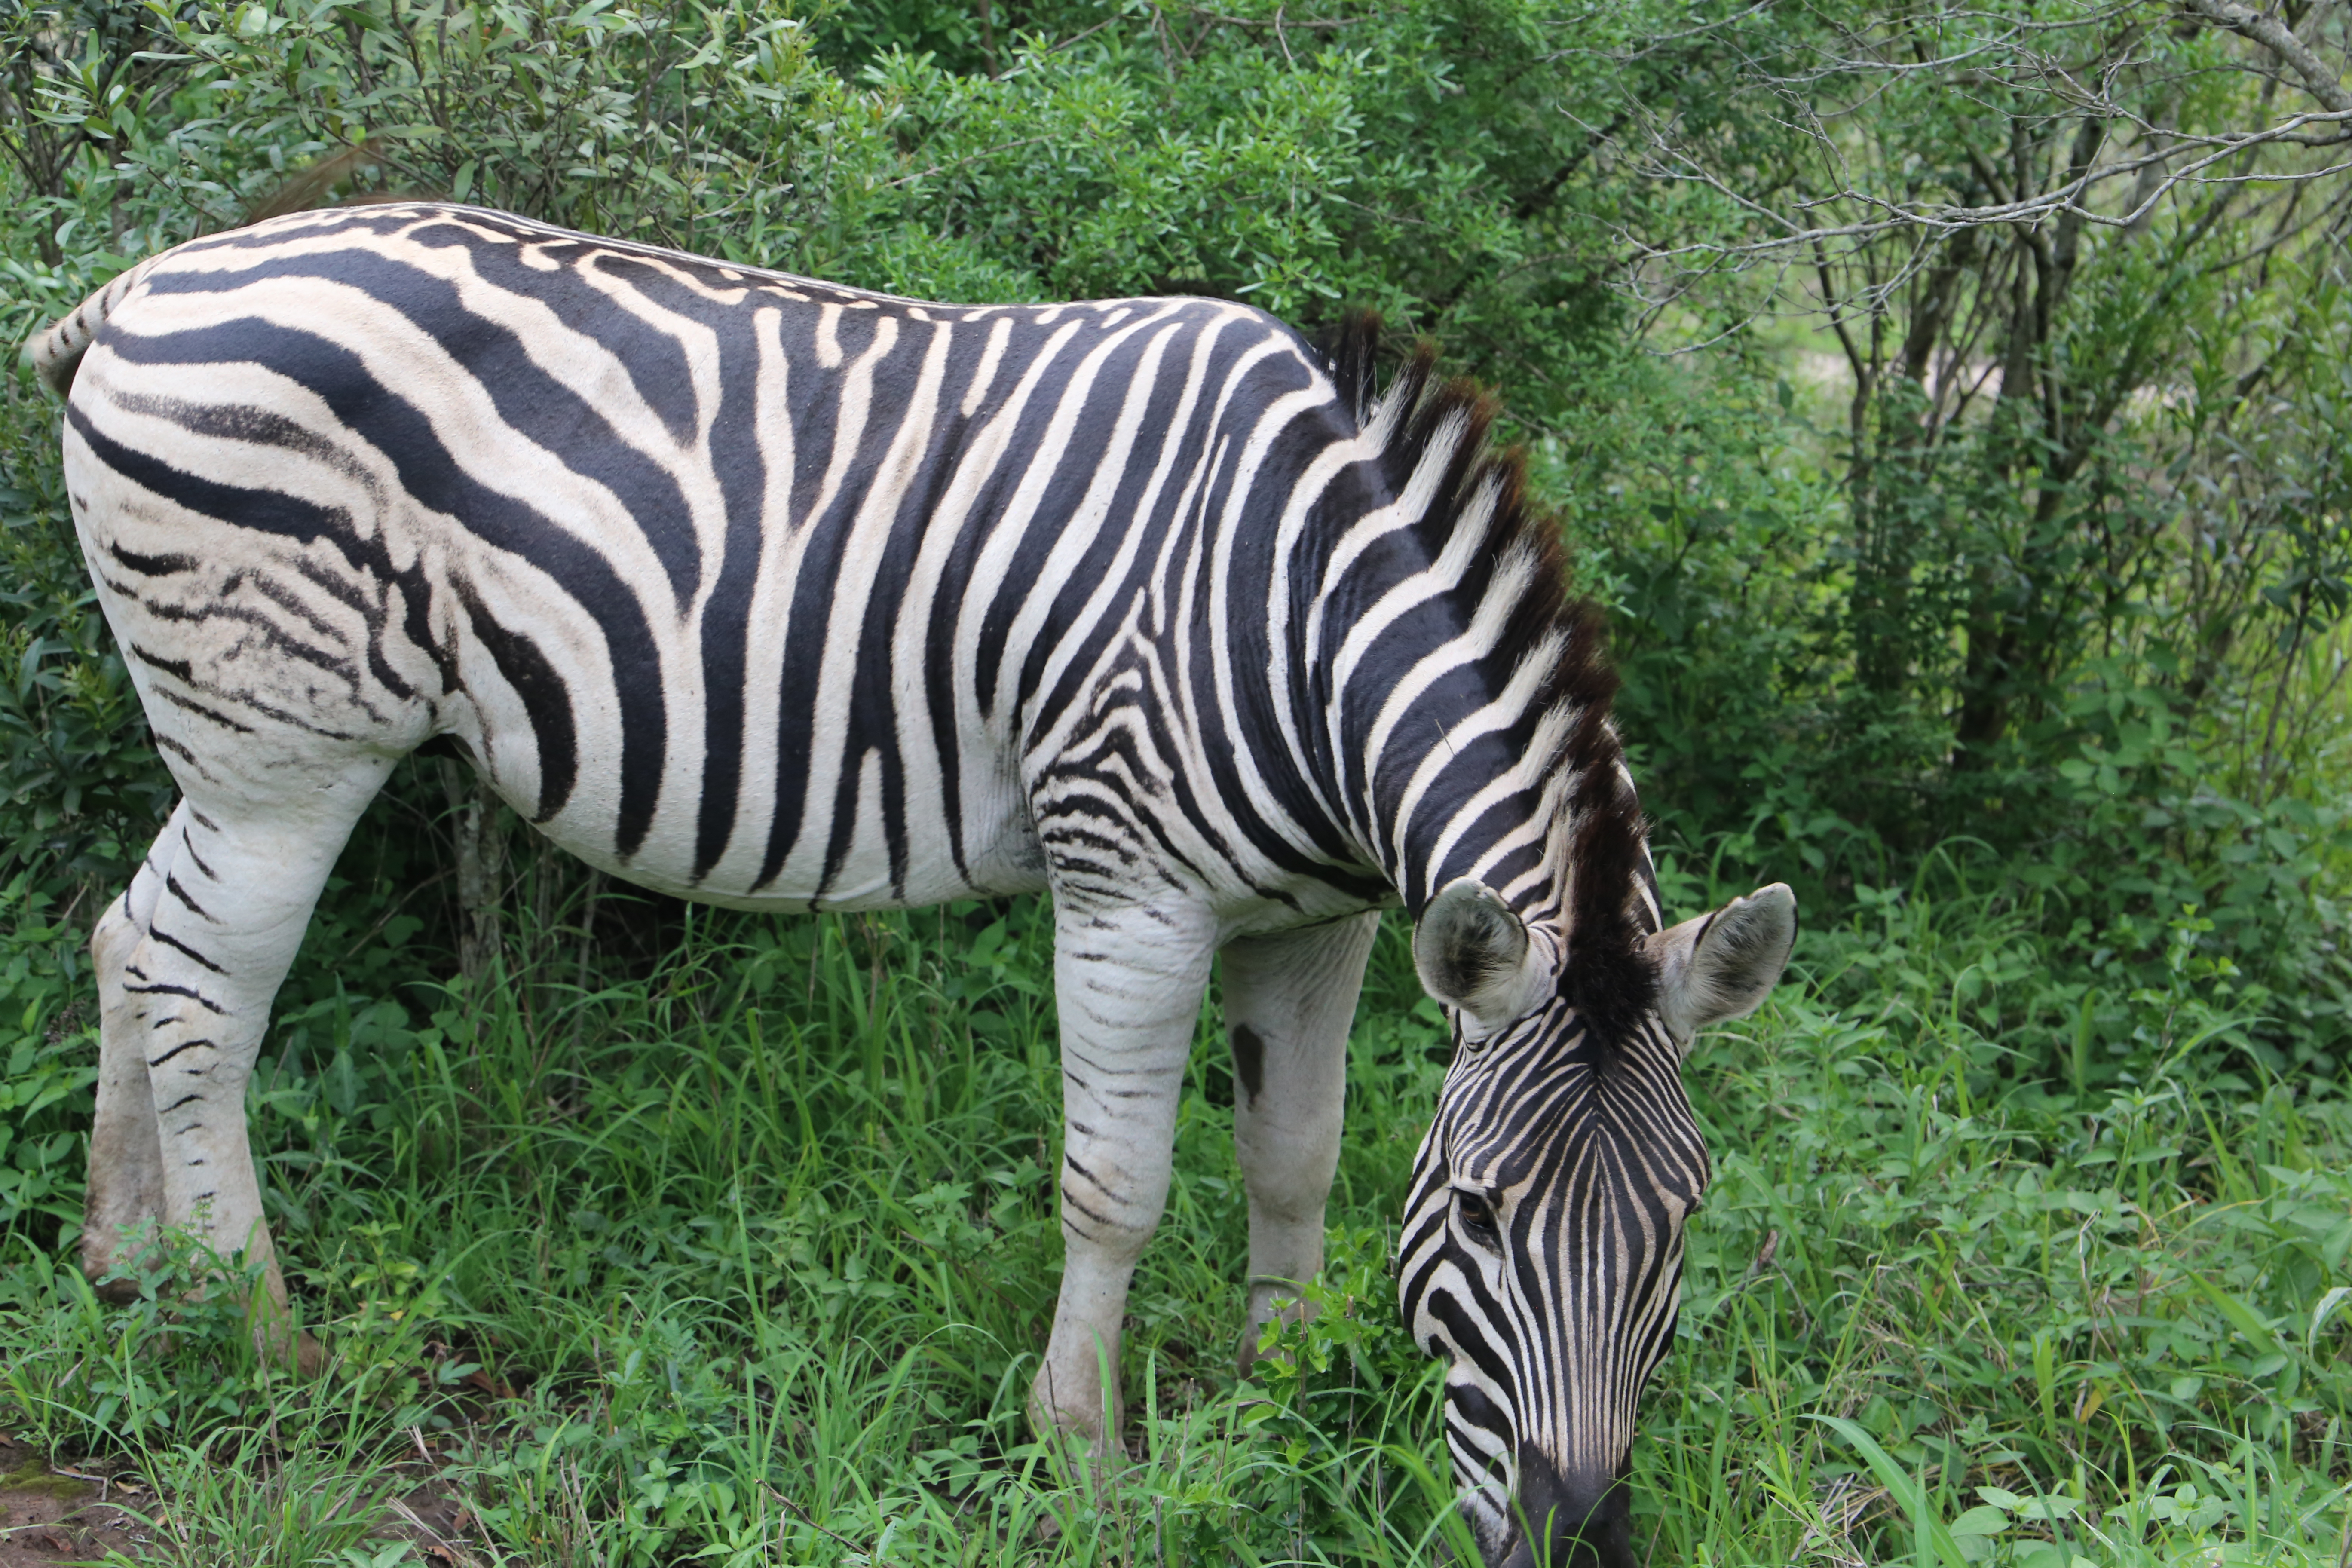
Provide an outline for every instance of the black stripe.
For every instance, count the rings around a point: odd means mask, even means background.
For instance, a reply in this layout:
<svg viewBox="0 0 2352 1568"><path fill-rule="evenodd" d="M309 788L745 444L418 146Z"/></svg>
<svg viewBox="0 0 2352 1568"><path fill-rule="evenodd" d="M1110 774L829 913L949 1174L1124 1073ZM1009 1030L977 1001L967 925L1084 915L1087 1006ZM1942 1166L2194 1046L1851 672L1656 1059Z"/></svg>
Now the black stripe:
<svg viewBox="0 0 2352 1568"><path fill-rule="evenodd" d="M559 672L530 637L498 623L465 578L455 577L451 584L467 611L471 632L489 654L500 676L521 699L539 753L540 790L532 822L543 825L562 809L576 784L578 763L577 739L570 693Z"/></svg>
<svg viewBox="0 0 2352 1568"><path fill-rule="evenodd" d="M702 615L704 758L692 879L699 883L723 855L732 834L740 794L750 641L750 611L761 558L767 473L761 432L754 422L760 349L752 321L742 310L729 310L723 319L698 298L659 279L660 301L714 328L719 347L719 403L709 427L709 458L720 487L727 519L721 560Z"/></svg>
<svg viewBox="0 0 2352 1568"><path fill-rule="evenodd" d="M174 707L208 721L238 734L251 734L256 732L253 727L237 721L205 704L199 703L166 688L157 688L154 694ZM273 712L272 717L289 717ZM303 724L304 729L313 728Z"/></svg>
<svg viewBox="0 0 2352 1568"><path fill-rule="evenodd" d="M192 946L151 924L147 935L176 950L213 973L226 974L227 971Z"/></svg>
<svg viewBox="0 0 2352 1568"><path fill-rule="evenodd" d="M126 650L132 656L152 668L171 675L187 684L194 685L193 666L188 660L167 658L142 647L134 640L123 644Z"/></svg>
<svg viewBox="0 0 2352 1568"><path fill-rule="evenodd" d="M136 985L125 985L126 992L142 994L157 994L177 995L192 999L216 1015L226 1016L226 1010L192 988L167 983L156 983Z"/></svg>
<svg viewBox="0 0 2352 1568"><path fill-rule="evenodd" d="M751 890L757 892L772 882L797 845L808 798L823 671L829 640L830 620L852 527L865 498L856 476L873 472L868 457L877 432L886 443L897 428L882 398L870 399L865 426L852 437L840 426L841 385L870 342L875 328L868 312L843 313L838 334L843 358L834 384L793 396L794 468L792 508L798 530L806 535L791 594L789 633L778 656L782 666L776 738L776 785L766 847ZM813 514L825 476L844 438L856 440L845 479L823 515ZM826 830L827 862L816 886L819 893L839 862L835 848L845 828L837 808L831 820L816 825ZM840 758L843 786L854 790L859 733L854 723L845 733ZM802 345L787 344L798 365ZM814 329L814 314L793 325ZM806 363L814 366L814 349L809 346ZM881 366L871 369L878 383Z"/></svg>
<svg viewBox="0 0 2352 1568"><path fill-rule="evenodd" d="M646 612L605 556L520 499L493 490L468 475L444 447L424 412L376 379L356 354L315 334L243 317L207 327L142 339L114 331L110 349L136 363L196 365L254 362L311 388L352 430L392 459L403 485L419 506L454 518L489 546L522 556L542 572L596 624L611 654L621 721L620 794L614 843L624 862L641 847L657 804L667 751L665 699ZM100 436L76 406L68 409L78 430L87 430L102 459L137 482L202 514L310 542L348 524L341 514L270 491L246 490L184 474Z"/></svg>
<svg viewBox="0 0 2352 1568"><path fill-rule="evenodd" d="M110 555L121 565L142 575L156 576L166 575L195 570L200 564L194 557L178 554L148 555L128 551L110 540L107 546Z"/></svg>
<svg viewBox="0 0 2352 1568"><path fill-rule="evenodd" d="M188 909L209 921L214 919L188 894L178 881L175 875L167 873L165 877L166 889Z"/></svg>
<svg viewBox="0 0 2352 1568"><path fill-rule="evenodd" d="M526 439L614 496L635 521L665 569L677 606L690 605L699 585L701 562L684 496L672 474L622 438L599 408L535 362L525 341L510 330L467 309L454 282L365 248L270 257L234 274L162 272L148 284L154 294L226 294L264 279L303 278L351 288L404 317L469 371L506 422ZM599 294L594 302L601 314L574 324L614 351L634 376L645 372L636 361L647 353L646 339L668 344L676 390L691 399L691 383L679 349ZM511 247L488 246L450 227L436 237L461 237L478 270L495 278L503 260L521 275L510 291L542 303L561 300L566 286L594 293L569 269L542 274L523 268ZM292 378L326 396L314 366ZM402 483L421 499L425 493L404 466ZM313 339L307 331L281 330L289 342ZM360 426L352 410L336 408L346 423ZM120 350L121 334L109 331L107 346ZM441 451L453 479L458 466ZM657 413L676 394L654 402Z"/></svg>

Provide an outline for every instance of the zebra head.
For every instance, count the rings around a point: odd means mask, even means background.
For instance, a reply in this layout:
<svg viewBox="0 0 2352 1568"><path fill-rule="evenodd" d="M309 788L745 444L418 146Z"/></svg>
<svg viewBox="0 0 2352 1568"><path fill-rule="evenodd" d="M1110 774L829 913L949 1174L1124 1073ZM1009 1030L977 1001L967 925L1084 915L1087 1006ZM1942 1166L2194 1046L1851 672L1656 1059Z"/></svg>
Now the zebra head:
<svg viewBox="0 0 2352 1568"><path fill-rule="evenodd" d="M1672 1340L1679 1302L1685 1224L1709 1177L1709 1161L1678 1072L1695 1030L1758 1007L1779 978L1795 938L1795 899L1778 883L1701 918L1622 944L1633 977L1602 975L1542 916L1525 921L1484 885L1465 879L1444 888L1422 912L1413 945L1423 985L1453 1013L1455 1049L1435 1120L1418 1154L1401 1247L1401 1309L1417 1342L1452 1365L1445 1381L1445 1431L1463 1504L1489 1568L1631 1568L1633 1554L1626 1477L1639 1392Z"/></svg>

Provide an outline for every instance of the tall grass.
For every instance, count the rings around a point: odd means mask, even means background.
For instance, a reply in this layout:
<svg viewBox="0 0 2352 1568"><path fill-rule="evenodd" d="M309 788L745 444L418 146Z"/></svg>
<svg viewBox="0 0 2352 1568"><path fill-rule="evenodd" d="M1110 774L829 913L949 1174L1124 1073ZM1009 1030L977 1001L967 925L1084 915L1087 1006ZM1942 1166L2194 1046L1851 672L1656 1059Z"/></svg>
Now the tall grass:
<svg viewBox="0 0 2352 1568"><path fill-rule="evenodd" d="M315 941L276 1024L251 1105L273 1215L302 1312L337 1358L331 1379L295 1388L254 1359L221 1290L192 1305L160 1274L129 1309L101 1306L46 1227L19 1222L0 1275L0 1423L55 1453L126 1458L169 1493L176 1561L228 1560L272 1518L297 1561L373 1561L353 1533L405 1461L464 1498L488 1559L522 1563L1433 1563L1451 1531L1434 1374L1397 1326L1388 1260L1404 1177L1443 1069L1444 1029L1416 989L1400 924L1384 931L1356 1026L1323 1314L1248 1384L1236 1379L1247 1214L1230 1142L1231 1079L1213 1001L1200 1030L1178 1131L1177 1183L1129 1308L1128 1466L1108 1475L1032 1441L1020 1412L1056 1288L1057 1082L1047 910L1028 901L890 916L775 922L697 910L666 957L636 975L583 970L560 910L509 932L515 965L486 980L359 997L334 978L344 932ZM2352 1103L2341 1083L2288 1077L2251 1046L2190 913L2175 924L2168 986L2111 994L2043 979L2016 890L1949 857L1907 889L1864 889L1847 923L1806 933L1790 979L1764 1014L1704 1039L1686 1074L1717 1164L1693 1239L1679 1343L1651 1391L1633 1461L1640 1538L1652 1563L2342 1563L2352 1474ZM1724 893L1666 868L1675 902Z"/></svg>

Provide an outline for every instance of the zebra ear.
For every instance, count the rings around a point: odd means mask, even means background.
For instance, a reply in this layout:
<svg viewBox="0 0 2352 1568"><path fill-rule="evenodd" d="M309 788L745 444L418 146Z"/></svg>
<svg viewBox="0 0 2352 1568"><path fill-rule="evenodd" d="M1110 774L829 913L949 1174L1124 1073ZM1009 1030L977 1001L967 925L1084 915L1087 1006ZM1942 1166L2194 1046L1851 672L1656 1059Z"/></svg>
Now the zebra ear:
<svg viewBox="0 0 2352 1568"><path fill-rule="evenodd" d="M1777 983L1790 954L1797 929L1795 898L1786 884L1774 883L1714 911L1650 936L1645 945L1658 965L1660 1016L1669 1032L1685 1050L1696 1031L1712 1024L1746 1016L1761 1005Z"/></svg>
<svg viewBox="0 0 2352 1568"><path fill-rule="evenodd" d="M1473 1037L1487 1035L1516 1019L1538 999L1545 979L1525 924L1493 890L1474 879L1463 879L1447 885L1424 909L1412 938L1415 966L1425 990L1434 999L1461 1010Z"/></svg>

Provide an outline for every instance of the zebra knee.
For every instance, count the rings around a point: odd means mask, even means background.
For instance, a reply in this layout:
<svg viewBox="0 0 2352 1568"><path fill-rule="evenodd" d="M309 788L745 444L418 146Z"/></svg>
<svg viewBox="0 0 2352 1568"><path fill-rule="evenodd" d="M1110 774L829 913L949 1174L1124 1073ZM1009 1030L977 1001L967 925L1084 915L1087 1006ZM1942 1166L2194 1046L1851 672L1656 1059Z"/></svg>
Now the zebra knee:
<svg viewBox="0 0 2352 1568"><path fill-rule="evenodd" d="M119 976L124 961L144 934L140 923L132 917L131 906L131 889L126 889L108 905L93 924L89 944L94 973L101 985Z"/></svg>
<svg viewBox="0 0 2352 1568"><path fill-rule="evenodd" d="M1337 1116L1286 1122L1262 1115L1237 1121L1235 1144L1252 1211L1274 1222L1318 1223L1336 1173L1340 1131Z"/></svg>
<svg viewBox="0 0 2352 1568"><path fill-rule="evenodd" d="M1143 1204L1108 1184L1074 1153L1066 1155L1060 1185L1063 1235L1066 1245L1087 1247L1111 1258L1131 1261L1139 1257L1156 1229L1160 1215L1160 1204Z"/></svg>

